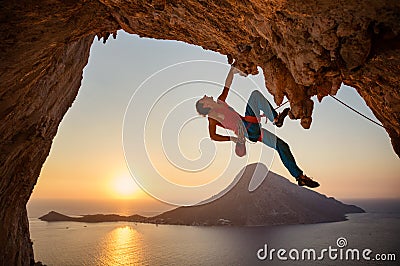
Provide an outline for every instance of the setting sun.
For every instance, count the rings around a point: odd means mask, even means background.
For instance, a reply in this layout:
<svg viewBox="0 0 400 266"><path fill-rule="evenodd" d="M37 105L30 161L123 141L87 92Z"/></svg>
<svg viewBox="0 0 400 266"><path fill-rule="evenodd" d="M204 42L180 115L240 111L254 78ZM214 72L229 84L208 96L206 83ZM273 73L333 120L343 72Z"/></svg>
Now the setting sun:
<svg viewBox="0 0 400 266"><path fill-rule="evenodd" d="M139 191L138 187L134 181L130 176L123 175L117 177L113 180L114 186L113 185L115 195L120 198L127 198L132 197L136 194L135 193Z"/></svg>

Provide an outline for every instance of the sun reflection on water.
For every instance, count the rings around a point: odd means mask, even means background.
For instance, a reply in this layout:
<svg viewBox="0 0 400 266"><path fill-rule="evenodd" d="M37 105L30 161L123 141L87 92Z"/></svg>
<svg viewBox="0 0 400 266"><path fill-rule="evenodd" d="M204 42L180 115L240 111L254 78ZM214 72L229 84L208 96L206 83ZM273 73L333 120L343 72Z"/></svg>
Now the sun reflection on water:
<svg viewBox="0 0 400 266"><path fill-rule="evenodd" d="M140 265L144 263L144 258L142 248L142 237L133 226L126 225L117 228L108 233L104 242L102 258L100 259L102 264L109 265Z"/></svg>

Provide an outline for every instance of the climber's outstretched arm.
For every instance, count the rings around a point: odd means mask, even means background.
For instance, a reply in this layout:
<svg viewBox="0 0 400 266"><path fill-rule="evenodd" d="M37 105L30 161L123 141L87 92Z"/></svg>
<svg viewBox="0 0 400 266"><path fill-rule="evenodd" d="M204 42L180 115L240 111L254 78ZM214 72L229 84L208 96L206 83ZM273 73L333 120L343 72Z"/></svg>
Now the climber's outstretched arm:
<svg viewBox="0 0 400 266"><path fill-rule="evenodd" d="M221 94L218 98L220 100L225 102L226 99L228 95L229 90L232 84L233 78L235 73L238 73L235 71L235 67L231 66L230 70L226 78L224 88Z"/></svg>

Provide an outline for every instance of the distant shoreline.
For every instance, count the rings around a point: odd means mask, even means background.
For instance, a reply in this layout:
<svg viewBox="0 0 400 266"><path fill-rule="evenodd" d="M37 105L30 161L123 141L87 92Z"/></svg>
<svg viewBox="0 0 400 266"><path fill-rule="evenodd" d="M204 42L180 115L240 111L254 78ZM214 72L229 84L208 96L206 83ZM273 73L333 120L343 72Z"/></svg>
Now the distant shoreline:
<svg viewBox="0 0 400 266"><path fill-rule="evenodd" d="M156 217L158 216L152 217L145 217L137 214L129 216L120 215L114 214L101 214L87 215L83 215L79 217L74 217L62 214L55 211L51 211L48 213L38 218L39 220L49 222L67 222L65 221L88 223L95 223L118 222L127 222L142 223L155 224L184 225L201 225L195 223L187 224L173 223L169 223L162 219ZM232 225L230 221L225 219L219 219L215 225ZM205 226L208 225L213 225L215 224L200 224Z"/></svg>
<svg viewBox="0 0 400 266"><path fill-rule="evenodd" d="M166 211L174 209L170 205L169 208L155 208L151 210L148 208L144 210L140 209L127 209L121 212L119 208L111 208L111 204L118 206L114 200L106 201L108 200L93 200L71 199L51 199L31 198L27 206L29 219L36 219L42 216L50 210L60 210L56 212L67 214L68 216L75 217L92 214L106 213L119 215L122 216L128 216L132 213L135 213L145 217L151 217L159 215ZM365 210L367 212L400 212L400 198L338 198L339 201L358 206ZM125 202L129 202L130 205L134 204L134 200L125 200ZM102 207L107 204L107 209Z"/></svg>
<svg viewBox="0 0 400 266"><path fill-rule="evenodd" d="M73 217L62 214L54 211L50 211L49 213L38 218L39 220L49 222L74 221L73 222L95 223L108 222L118 222L122 221L133 222L147 222L149 218L139 215L126 216L114 214L101 214L87 215L83 215L80 217Z"/></svg>
<svg viewBox="0 0 400 266"><path fill-rule="evenodd" d="M92 223L101 222L116 222L121 221L176 225L192 225L196 226L223 225L246 226L255 226L301 224L309 224L344 221L346 220L346 214L353 213L365 213L363 209L357 206L343 203L332 197L328 197L315 191L296 185L287 179L272 172L263 164L255 163L246 166L236 175L235 180L226 190L222 191L208 202L204 202L191 206L182 206L162 213L152 217L137 215L126 216L114 214L104 214L84 215L80 217L72 217L52 211L38 219L51 222L60 221L71 221ZM251 180L256 177L260 180L264 180L256 190L249 192L248 188Z"/></svg>
<svg viewBox="0 0 400 266"><path fill-rule="evenodd" d="M45 215L38 217L28 217L31 219L38 219L42 221L51 222L62 222L69 221L87 223L93 223L116 222L129 222L150 223L154 224L159 223L163 224L163 221L159 221L151 220L152 217L139 215L134 215L128 216L116 214L109 214L79 215L75 215L71 216L62 214L54 211L51 211ZM369 213L400 213L400 199L384 199L381 198L377 199L350 199L346 200L353 204L360 206L364 209ZM153 217L158 215L156 213Z"/></svg>

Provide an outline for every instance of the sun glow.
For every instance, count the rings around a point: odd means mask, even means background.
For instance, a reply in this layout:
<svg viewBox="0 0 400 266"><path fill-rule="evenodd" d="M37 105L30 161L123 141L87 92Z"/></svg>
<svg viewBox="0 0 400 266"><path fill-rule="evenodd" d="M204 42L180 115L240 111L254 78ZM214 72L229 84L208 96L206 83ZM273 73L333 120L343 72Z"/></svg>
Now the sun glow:
<svg viewBox="0 0 400 266"><path fill-rule="evenodd" d="M113 187L115 196L119 198L131 198L135 196L139 190L139 188L131 177L124 175L123 175L116 177L113 181L114 185Z"/></svg>

